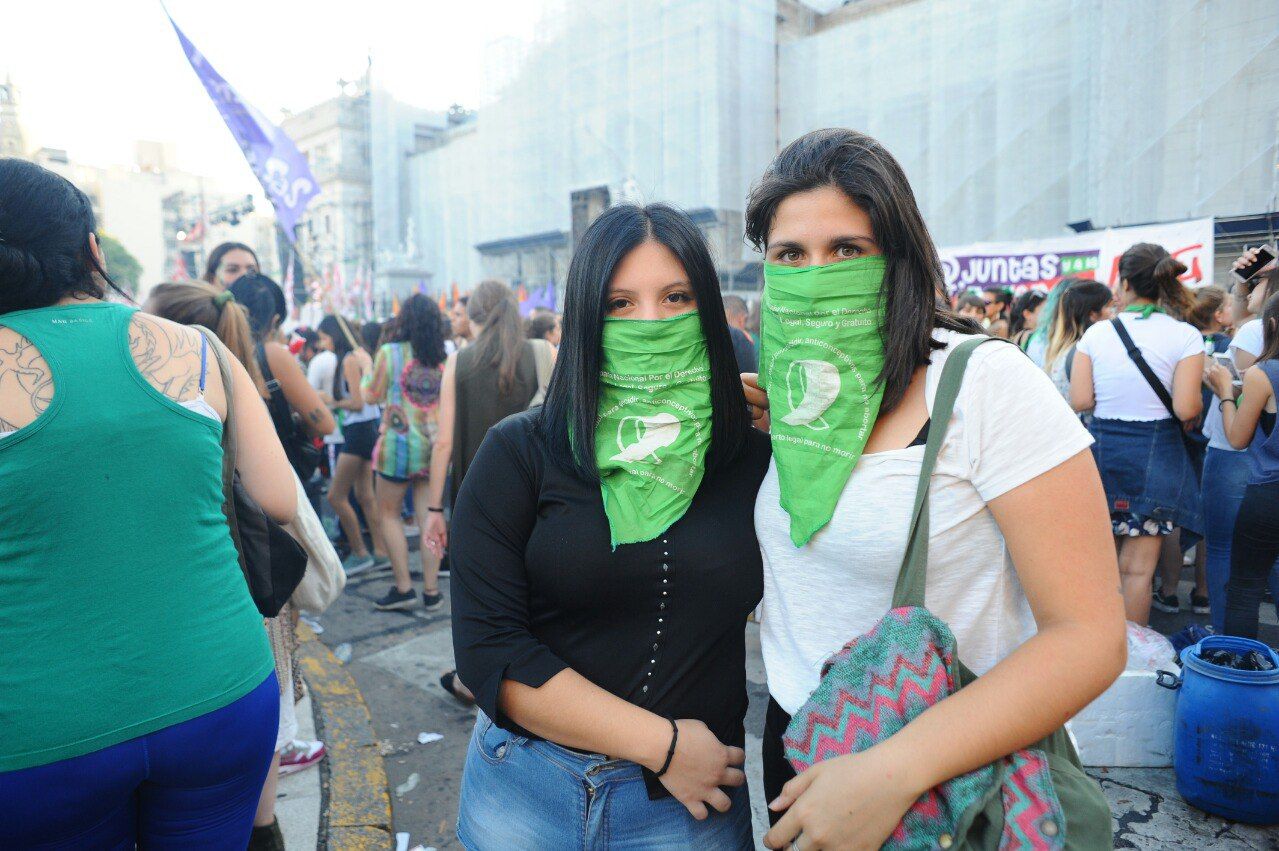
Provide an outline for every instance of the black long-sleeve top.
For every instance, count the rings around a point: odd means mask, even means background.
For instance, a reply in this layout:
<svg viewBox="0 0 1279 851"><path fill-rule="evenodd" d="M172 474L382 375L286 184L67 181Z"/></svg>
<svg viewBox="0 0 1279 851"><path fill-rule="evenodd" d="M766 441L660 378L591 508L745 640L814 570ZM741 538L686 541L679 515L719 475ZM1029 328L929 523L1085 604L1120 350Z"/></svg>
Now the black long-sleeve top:
<svg viewBox="0 0 1279 851"><path fill-rule="evenodd" d="M615 695L664 717L701 719L723 743L742 747L747 697L745 682L745 620L762 596L762 563L753 524L754 501L770 458L769 437L751 428L745 451L733 462L706 474L686 514L656 540L612 548L598 482L585 482L554 461L536 426L537 409L507 418L488 433L469 469L455 505L450 533L452 626L459 677L475 695L480 708L499 725L519 735L532 736L501 713L497 705L500 684L505 678L536 688L567 667Z"/></svg>

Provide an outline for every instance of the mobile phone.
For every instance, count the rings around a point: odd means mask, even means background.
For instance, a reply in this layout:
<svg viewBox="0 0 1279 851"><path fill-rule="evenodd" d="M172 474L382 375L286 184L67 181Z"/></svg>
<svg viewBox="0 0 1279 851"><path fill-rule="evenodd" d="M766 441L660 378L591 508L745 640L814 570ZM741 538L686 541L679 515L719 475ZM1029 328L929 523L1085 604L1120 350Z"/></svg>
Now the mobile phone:
<svg viewBox="0 0 1279 851"><path fill-rule="evenodd" d="M1233 359L1233 356L1228 353L1214 353L1212 356L1216 361L1227 369L1230 373L1234 382L1238 383L1242 381L1241 376Z"/></svg>
<svg viewBox="0 0 1279 851"><path fill-rule="evenodd" d="M1233 272L1237 280L1246 284L1275 259L1276 253L1273 246L1263 245L1258 248L1258 256L1254 262L1243 268Z"/></svg>

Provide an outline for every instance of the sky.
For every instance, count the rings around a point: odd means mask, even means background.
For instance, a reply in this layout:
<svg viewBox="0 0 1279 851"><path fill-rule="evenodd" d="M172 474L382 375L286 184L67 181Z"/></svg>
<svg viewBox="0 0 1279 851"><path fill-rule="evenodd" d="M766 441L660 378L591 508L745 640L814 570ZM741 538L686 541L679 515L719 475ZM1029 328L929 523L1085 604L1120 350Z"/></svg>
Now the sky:
<svg viewBox="0 0 1279 851"><path fill-rule="evenodd" d="M284 109L299 111L338 93L337 81L361 76L372 53L374 75L399 98L419 106L442 110L454 103L479 107L493 84L495 68L485 66L484 55L519 55L518 45L530 40L547 0L484 0L477 2L430 0L216 0L168 0L167 8L186 35L238 92L270 119L278 122ZM182 52L159 0L50 0L46 2L5 2L4 23L0 28L0 79L9 74L19 91L21 119L30 145L66 149L73 160L98 166L132 163L135 139L175 143L179 168L223 181L230 191L252 191L257 183Z"/></svg>

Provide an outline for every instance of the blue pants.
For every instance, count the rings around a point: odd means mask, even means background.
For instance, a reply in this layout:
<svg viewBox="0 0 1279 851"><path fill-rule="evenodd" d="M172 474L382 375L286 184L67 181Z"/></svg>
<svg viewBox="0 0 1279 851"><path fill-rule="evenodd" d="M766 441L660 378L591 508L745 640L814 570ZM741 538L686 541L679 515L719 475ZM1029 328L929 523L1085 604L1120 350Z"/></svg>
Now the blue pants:
<svg viewBox="0 0 1279 851"><path fill-rule="evenodd" d="M1213 631L1219 634L1224 633L1227 583L1230 577L1232 542L1237 518L1244 496L1248 474L1247 451L1235 452L1209 447L1205 458L1202 483L1206 557L1206 570ZM1279 602L1279 563L1275 564L1268 577L1273 597Z"/></svg>
<svg viewBox="0 0 1279 851"><path fill-rule="evenodd" d="M225 707L187 721L82 756L0 774L0 848L113 850L152 849L243 849L247 845L257 804L273 755L279 715L279 688L273 672L253 691Z"/></svg>
<svg viewBox="0 0 1279 851"><path fill-rule="evenodd" d="M648 851L733 851L753 848L749 797L745 786L730 789L731 809L726 813L711 812L707 819L699 822L673 797L649 800L640 767L632 762L579 754L549 742L527 739L502 730L481 712L469 746L463 775L457 833L467 851L558 851L571 848L586 851L620 851L625 848Z"/></svg>

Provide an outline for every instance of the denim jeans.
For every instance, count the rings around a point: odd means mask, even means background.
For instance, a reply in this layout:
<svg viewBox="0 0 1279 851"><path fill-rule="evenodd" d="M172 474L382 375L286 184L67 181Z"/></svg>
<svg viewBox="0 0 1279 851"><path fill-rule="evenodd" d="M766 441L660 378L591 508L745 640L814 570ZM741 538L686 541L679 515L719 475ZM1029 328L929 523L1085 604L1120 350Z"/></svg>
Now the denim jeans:
<svg viewBox="0 0 1279 851"><path fill-rule="evenodd" d="M1226 588L1230 575L1232 542L1237 518L1244 495L1249 466L1246 452L1235 452L1209 447L1204 462L1202 491L1206 545L1206 570L1213 630L1220 634L1225 631ZM1270 572L1269 580L1273 598L1279 601L1279 561Z"/></svg>
<svg viewBox="0 0 1279 851"><path fill-rule="evenodd" d="M1247 486L1236 521L1231 557L1231 573L1227 588L1225 630L1227 634L1256 639L1258 630L1258 612L1267 577L1274 581L1274 565L1279 556L1279 481L1263 484L1251 484Z"/></svg>
<svg viewBox="0 0 1279 851"><path fill-rule="evenodd" d="M639 765L627 761L582 755L546 741L525 739L502 729L480 712L469 746L462 781L457 830L458 839L470 851L530 851L570 849L601 851L619 849L726 851L753 848L749 798L745 785L728 791L733 806L726 814L712 811L706 820L697 822L675 798L649 799Z"/></svg>

